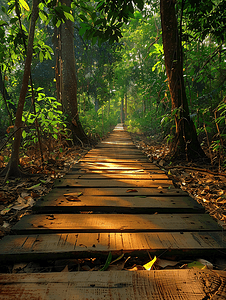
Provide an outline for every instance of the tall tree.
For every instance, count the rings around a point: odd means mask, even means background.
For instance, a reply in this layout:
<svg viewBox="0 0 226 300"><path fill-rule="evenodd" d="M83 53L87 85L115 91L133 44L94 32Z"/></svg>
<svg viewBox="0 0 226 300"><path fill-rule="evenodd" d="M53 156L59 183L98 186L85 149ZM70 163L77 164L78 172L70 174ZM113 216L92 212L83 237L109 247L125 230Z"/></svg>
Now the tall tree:
<svg viewBox="0 0 226 300"><path fill-rule="evenodd" d="M175 157L186 158L190 160L205 158L207 158L199 143L195 127L191 118L190 119L188 103L186 95L183 73L183 53L181 41L181 38L178 32L178 24L175 11L175 0L161 0L160 3L161 20L162 28L162 36L165 60L165 64L172 104L172 110L174 111L176 127L176 134L173 148Z"/></svg>
<svg viewBox="0 0 226 300"><path fill-rule="evenodd" d="M58 91L60 95L64 111L67 116L67 120L72 134L73 142L77 144L81 143L85 143L89 142L88 138L85 133L79 119L78 109L77 94L77 81L75 60L74 45L74 28L72 20L69 18L65 18L64 22L62 22L59 28L58 40L58 47L61 54L57 57L58 61L57 67L58 77L60 77L60 84L57 78L58 86ZM64 0L63 3L70 11L71 8L71 0Z"/></svg>
<svg viewBox="0 0 226 300"><path fill-rule="evenodd" d="M24 71L22 83L16 114L16 117L14 126L15 136L12 148L12 152L10 160L6 170L7 170L6 177L11 176L16 176L14 177L20 176L23 174L19 167L19 152L21 140L22 126L23 126L22 117L26 94L27 92L30 75L33 50L33 45L36 21L38 17L38 8L39 0L33 0L32 14L31 17L29 29L28 43L27 48L27 53L25 61Z"/></svg>

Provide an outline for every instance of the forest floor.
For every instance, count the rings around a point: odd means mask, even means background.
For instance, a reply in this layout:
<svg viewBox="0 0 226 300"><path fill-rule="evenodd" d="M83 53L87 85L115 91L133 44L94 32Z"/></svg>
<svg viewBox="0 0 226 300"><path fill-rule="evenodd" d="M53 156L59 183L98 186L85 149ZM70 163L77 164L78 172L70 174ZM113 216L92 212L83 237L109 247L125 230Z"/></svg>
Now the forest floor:
<svg viewBox="0 0 226 300"><path fill-rule="evenodd" d="M211 158L216 164L204 164L201 162L192 162L176 160L172 161L170 158L169 146L162 141L156 138L151 139L143 135L132 134L133 140L137 147L143 151L149 158L151 162L157 165L166 172L170 179L174 182L174 186L180 188L185 191L193 198L205 208L206 212L216 219L223 228L226 228L226 168L221 167L219 171L219 161L217 156ZM207 154L208 149L204 149Z"/></svg>
<svg viewBox="0 0 226 300"><path fill-rule="evenodd" d="M73 147L49 157L45 164L41 165L40 159L35 158L35 153L29 153L21 159L20 163L26 171L35 174L35 176L20 179L16 178L7 180L3 186L4 177L0 177L0 239L4 236L9 234L12 226L20 220L23 215L31 214L33 205L38 198L49 193L53 186L54 180L65 175L73 164L74 164L89 151L91 147L81 148L83 147ZM149 157L150 161L158 166L165 171L176 187L188 192L190 196L205 207L206 212L210 214L226 230L226 169L219 170L217 166L207 165L182 161L175 161L173 162L169 160L169 150L168 146L156 138L148 138L145 135L131 134L133 140L137 147ZM132 265L139 269L139 261L134 262L132 257L130 264L132 269ZM82 264L87 266L87 261ZM7 149L5 154L7 156ZM226 261L224 266L226 267Z"/></svg>

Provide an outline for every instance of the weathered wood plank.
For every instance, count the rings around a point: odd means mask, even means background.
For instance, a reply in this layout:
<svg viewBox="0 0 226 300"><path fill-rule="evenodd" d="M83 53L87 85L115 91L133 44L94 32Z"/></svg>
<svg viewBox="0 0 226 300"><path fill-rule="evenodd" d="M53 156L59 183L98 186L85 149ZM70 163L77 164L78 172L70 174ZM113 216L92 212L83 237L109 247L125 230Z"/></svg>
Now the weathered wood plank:
<svg viewBox="0 0 226 300"><path fill-rule="evenodd" d="M79 179L61 178L63 179L59 179L55 180L54 187L114 187L135 188L135 189L139 187L168 187L172 186L173 188L173 183L172 181L167 179L157 180L152 179L148 180L124 179L112 180L114 179L105 180L101 179L97 180L93 179L87 180L89 179Z"/></svg>
<svg viewBox="0 0 226 300"><path fill-rule="evenodd" d="M133 173L131 174L127 173L121 174L114 173L116 174L102 173L103 174L87 173L83 174L79 173L70 173L66 175L62 178L69 179L97 179L108 179L106 180L113 179L140 179L145 180L152 179L156 180L169 179L167 175L163 173L158 174L151 174L147 173L143 174L142 173L138 174Z"/></svg>
<svg viewBox="0 0 226 300"><path fill-rule="evenodd" d="M144 271L131 272L127 271L119 271L105 272L103 277L103 272L84 272L29 274L0 274L0 292L4 300L18 299L23 300L42 300L46 299L73 300L116 300L120 299L127 300L141 300L145 299L150 300L201 300L206 299L206 295L212 296L216 294L217 299L225 299L225 280L226 272L220 271L216 272L192 270L168 270L162 271L154 270L150 272ZM205 284L210 280L215 284Z"/></svg>
<svg viewBox="0 0 226 300"><path fill-rule="evenodd" d="M141 150L137 149L126 149L128 148L113 149L105 148L107 149L102 148L100 149L94 149L90 150L87 154L97 155L101 155L105 153L105 154L109 155L117 155L121 154L130 155L135 155L139 154L142 155L146 156L145 155Z"/></svg>
<svg viewBox="0 0 226 300"><path fill-rule="evenodd" d="M197 213L204 212L204 208L193 199L190 197L165 197L127 196L117 196L113 197L107 196L89 196L83 195L79 196L78 200L73 200L70 196L76 197L78 193L69 193L69 198L66 193L64 197L61 197L51 198L47 197L50 195L45 196L37 201L33 207L33 211L47 213L55 213L59 212L64 213L70 213L82 211L106 212L129 213L127 214L134 213L146 214L159 213Z"/></svg>
<svg viewBox="0 0 226 300"><path fill-rule="evenodd" d="M118 142L118 144L107 142L109 143L101 143L96 145L95 147L98 149L103 148L107 149L107 148L111 149L112 148L116 149L115 148L119 149L120 148L124 148L137 149L135 145L133 144L129 144L123 143L125 144L119 144Z"/></svg>
<svg viewBox="0 0 226 300"><path fill-rule="evenodd" d="M165 174L165 172L164 171L159 169L154 170L150 170L134 169L129 170L111 169L98 169L80 168L72 168L67 174L67 175L76 174L99 174L103 173L104 174L123 174L131 176L132 175L150 175L150 174L155 176L158 174Z"/></svg>
<svg viewBox="0 0 226 300"><path fill-rule="evenodd" d="M93 158L110 159L108 158L115 159L133 159L131 160L138 159L147 159L147 156L146 156L141 153L137 153L131 154L118 152L118 153L111 152L107 153L105 151L101 153L92 153L88 152L84 157L85 158Z"/></svg>
<svg viewBox="0 0 226 300"><path fill-rule="evenodd" d="M98 196L127 196L125 197L137 196L166 197L170 196L175 197L184 196L188 196L188 193L185 192L180 189L170 188L172 189L164 188L141 188L137 187L132 189L126 187L122 188L122 187L115 188L109 187L110 188L102 187L97 188L99 187L82 188L84 187L75 188L71 187L65 188L61 187L63 188L56 188L52 189L50 193L45 196L45 199L59 199L59 201L64 201L65 199L64 194L71 193L81 193L85 196L89 196L93 195Z"/></svg>
<svg viewBox="0 0 226 300"><path fill-rule="evenodd" d="M132 158L116 158L102 157L97 156L93 157L84 157L79 160L82 162L103 162L120 163L128 163L132 164L142 162L147 162L149 161L148 158L144 157Z"/></svg>
<svg viewBox="0 0 226 300"><path fill-rule="evenodd" d="M106 253L110 251L114 254L119 253L136 253L149 251L156 255L168 249L174 253L178 253L181 258L184 253L195 252L204 255L205 251L207 252L219 250L226 250L226 233L221 231L211 232L204 231L202 232L172 232L144 233L145 232L136 233L66 233L22 235L9 235L4 237L0 242L0 261L30 261L38 259L58 259L68 257L78 257L81 255L89 255L86 253Z"/></svg>
<svg viewBox="0 0 226 300"><path fill-rule="evenodd" d="M154 164L149 162L147 163L140 163L142 162L136 163L131 163L121 162L117 163L107 162L90 162L86 161L88 162L79 162L73 165L73 168L89 168L110 169L114 170L112 169L138 170L160 170L159 167Z"/></svg>
<svg viewBox="0 0 226 300"><path fill-rule="evenodd" d="M37 214L35 215L26 215L17 223L13 226L12 231L17 234L32 233L50 233L54 232L58 233L81 232L158 232L181 231L179 232L188 231L216 231L222 229L209 215L205 214L155 214L151 215L143 214L84 214Z"/></svg>

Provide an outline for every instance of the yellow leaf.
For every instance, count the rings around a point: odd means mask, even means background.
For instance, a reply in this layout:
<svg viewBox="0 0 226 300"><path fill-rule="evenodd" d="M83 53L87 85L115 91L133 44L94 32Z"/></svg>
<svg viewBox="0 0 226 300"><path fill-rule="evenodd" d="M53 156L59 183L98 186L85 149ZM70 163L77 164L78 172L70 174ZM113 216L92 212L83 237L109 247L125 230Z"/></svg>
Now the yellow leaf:
<svg viewBox="0 0 226 300"><path fill-rule="evenodd" d="M20 5L25 9L25 10L30 11L30 9L26 1L24 0L19 0Z"/></svg>
<svg viewBox="0 0 226 300"><path fill-rule="evenodd" d="M147 263L148 264L143 265L143 266L146 270L150 270L156 261L157 259L155 255L154 259Z"/></svg>

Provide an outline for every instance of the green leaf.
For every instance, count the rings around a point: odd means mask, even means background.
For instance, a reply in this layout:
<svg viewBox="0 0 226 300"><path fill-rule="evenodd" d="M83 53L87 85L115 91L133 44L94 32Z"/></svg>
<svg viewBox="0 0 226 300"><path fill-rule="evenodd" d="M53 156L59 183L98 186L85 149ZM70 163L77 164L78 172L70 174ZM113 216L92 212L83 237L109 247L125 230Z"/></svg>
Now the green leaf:
<svg viewBox="0 0 226 300"><path fill-rule="evenodd" d="M43 62L44 56L41 50L39 53L39 58L40 62Z"/></svg>
<svg viewBox="0 0 226 300"><path fill-rule="evenodd" d="M81 27L79 30L79 33L81 36L85 33L88 28L87 24L82 23L81 25L80 23Z"/></svg>
<svg viewBox="0 0 226 300"><path fill-rule="evenodd" d="M88 23L88 21L85 15L80 14L79 17L79 18L83 20L83 21Z"/></svg>
<svg viewBox="0 0 226 300"><path fill-rule="evenodd" d="M0 20L0 26L8 25L8 23L6 21Z"/></svg>
<svg viewBox="0 0 226 300"><path fill-rule="evenodd" d="M58 20L56 24L57 29L61 24L61 20Z"/></svg>
<svg viewBox="0 0 226 300"><path fill-rule="evenodd" d="M72 14L69 13L64 11L64 14L66 18L73 22L74 22L74 16L73 18Z"/></svg>
<svg viewBox="0 0 226 300"><path fill-rule="evenodd" d="M112 264L120 260L124 257L124 254L121 255L113 261L109 264Z"/></svg>
<svg viewBox="0 0 226 300"><path fill-rule="evenodd" d="M53 134L53 136L55 139L59 139L58 138L57 134Z"/></svg>
<svg viewBox="0 0 226 300"><path fill-rule="evenodd" d="M13 24L17 22L18 20L18 18L16 17L10 19L10 24Z"/></svg>
<svg viewBox="0 0 226 300"><path fill-rule="evenodd" d="M30 9L26 1L24 0L19 0L20 5L25 9L25 10L30 11Z"/></svg>
<svg viewBox="0 0 226 300"><path fill-rule="evenodd" d="M47 18L47 16L42 12L44 11L39 11L39 15L43 22L46 22Z"/></svg>
<svg viewBox="0 0 226 300"><path fill-rule="evenodd" d="M112 259L112 255L110 251L107 258L107 259L103 268L100 269L100 271L105 271L108 267L110 264Z"/></svg>
<svg viewBox="0 0 226 300"><path fill-rule="evenodd" d="M2 7L2 11L5 13L6 13L6 9L3 5Z"/></svg>
<svg viewBox="0 0 226 300"><path fill-rule="evenodd" d="M28 188L25 189L29 190L34 189L40 186L42 184L40 183L38 184L37 184Z"/></svg>
<svg viewBox="0 0 226 300"><path fill-rule="evenodd" d="M26 138L26 134L27 135L25 131L22 132L22 137L25 138Z"/></svg>

